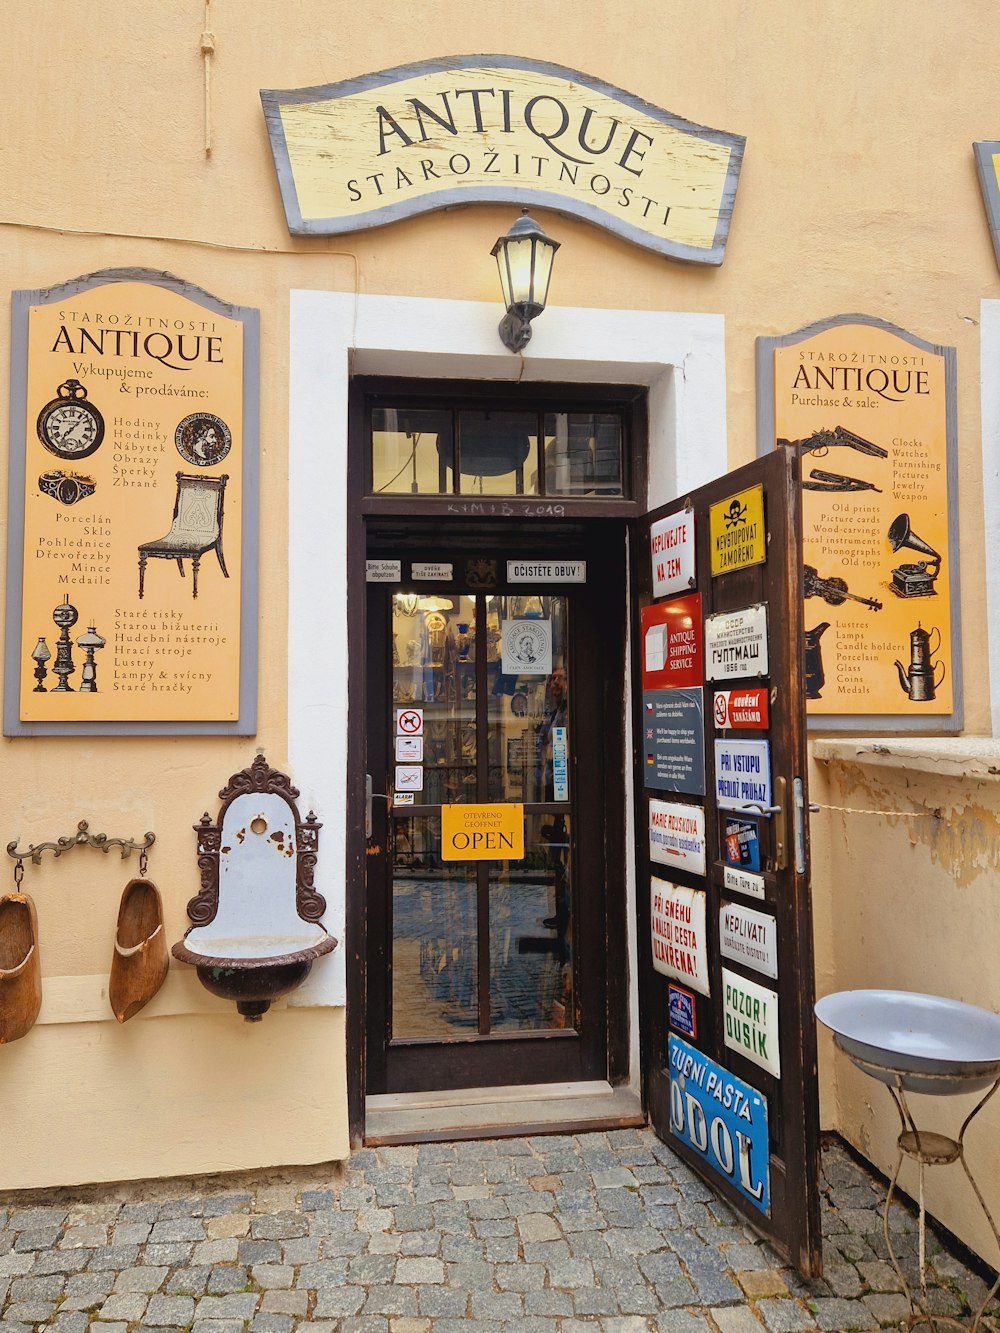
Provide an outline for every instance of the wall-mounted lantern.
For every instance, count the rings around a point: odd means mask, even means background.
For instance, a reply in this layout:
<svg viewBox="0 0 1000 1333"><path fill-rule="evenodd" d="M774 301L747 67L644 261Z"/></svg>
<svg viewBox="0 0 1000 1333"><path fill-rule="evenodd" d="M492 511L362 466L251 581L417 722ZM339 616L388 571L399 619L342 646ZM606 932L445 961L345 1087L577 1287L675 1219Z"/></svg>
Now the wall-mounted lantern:
<svg viewBox="0 0 1000 1333"><path fill-rule="evenodd" d="M498 239L491 252L496 259L507 313L500 323L499 331L502 342L513 352L520 352L531 338L531 321L543 311L546 304L554 255L560 244L547 237L539 225L528 216L528 209L524 209L507 234Z"/></svg>

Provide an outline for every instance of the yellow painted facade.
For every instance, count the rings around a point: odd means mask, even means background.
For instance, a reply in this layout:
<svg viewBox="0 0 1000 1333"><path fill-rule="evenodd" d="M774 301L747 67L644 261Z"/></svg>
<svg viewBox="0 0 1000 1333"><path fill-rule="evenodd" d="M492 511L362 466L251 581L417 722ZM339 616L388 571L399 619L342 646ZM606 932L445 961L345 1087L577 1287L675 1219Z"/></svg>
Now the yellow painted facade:
<svg viewBox="0 0 1000 1333"><path fill-rule="evenodd" d="M1000 282L973 160L972 142L996 136L996 8L989 0L925 0L918 15L884 1L833 0L807 13L790 0L660 6L631 0L586 10L566 0L533 7L437 0L393 11L299 0L295 5L211 0L214 53L203 55L204 1L91 6L43 0L6 13L0 67L6 92L1 243L3 327L9 327L10 290L43 289L104 269L141 268L170 273L228 303L260 309L260 510L258 735L4 738L0 744L0 838L25 845L71 834L80 820L115 838L157 834L148 872L163 893L168 941L180 940L199 881L192 827L259 748L282 771L288 762L289 462L298 444L290 434L290 294L295 291L492 303L502 315L491 247L516 210L495 204L449 209L338 238L288 234L259 97L261 89L315 87L438 56L509 52L578 69L693 122L747 137L725 262L718 268L672 262L573 217L538 211L544 229L559 241L549 308L705 314L724 318L728 462L733 468L756 454L755 341L851 311L874 316L957 351L958 468L965 735L947 740L816 741L812 796L826 807L813 822L817 992L882 984L937 992L1000 1011L1000 741L991 738L986 564L999 534L984 532L984 476L996 468L996 440L982 436L980 303L998 298ZM40 1019L28 1036L0 1050L0 1118L5 1126L0 1189L340 1159L349 1154L343 1005L292 1000L250 1027L176 963L152 1004L123 1028L110 1015L106 986L119 897L136 864L83 847L26 869L23 887L37 903L44 996ZM821 1041L822 1120L890 1170L894 1135L891 1105ZM967 1204L961 1177L929 1184L929 1209L992 1263L988 1235ZM978 1121L969 1150L1000 1208L1000 1106ZM321 836L316 888L329 894L344 883L343 830L329 821ZM8 355L0 356L0 417L6 421L12 388ZM0 467L0 513L7 514L7 470Z"/></svg>

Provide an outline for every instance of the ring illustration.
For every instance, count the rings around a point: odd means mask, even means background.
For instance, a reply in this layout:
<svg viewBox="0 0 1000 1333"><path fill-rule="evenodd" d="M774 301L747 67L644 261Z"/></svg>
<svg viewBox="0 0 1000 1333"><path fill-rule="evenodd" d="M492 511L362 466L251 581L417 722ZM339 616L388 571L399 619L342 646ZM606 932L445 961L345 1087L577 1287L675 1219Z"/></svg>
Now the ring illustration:
<svg viewBox="0 0 1000 1333"><path fill-rule="evenodd" d="M220 417L206 413L196 413L183 418L175 430L175 447L183 459L193 466L204 467L212 466L224 460L232 448L232 435L228 426Z"/></svg>
<svg viewBox="0 0 1000 1333"><path fill-rule="evenodd" d="M68 506L94 494L96 489L96 483L94 478L73 472L66 473L61 470L41 474L38 479L38 487L41 492Z"/></svg>

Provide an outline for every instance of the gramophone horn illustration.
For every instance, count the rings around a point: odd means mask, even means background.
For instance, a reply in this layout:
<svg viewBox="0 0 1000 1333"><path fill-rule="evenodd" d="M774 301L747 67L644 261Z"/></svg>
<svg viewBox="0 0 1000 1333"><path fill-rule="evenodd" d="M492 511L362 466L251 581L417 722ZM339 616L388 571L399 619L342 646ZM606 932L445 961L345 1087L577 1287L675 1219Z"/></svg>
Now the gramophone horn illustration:
<svg viewBox="0 0 1000 1333"><path fill-rule="evenodd" d="M941 636L938 628L933 626L930 631L923 629L918 620L918 625L910 634L910 665L908 673L899 660L895 661L901 687L912 702L924 702L934 700L937 689L943 682L946 671L945 662L932 660L941 645ZM937 643L931 646L931 634L937 634ZM936 673L940 667L940 677Z"/></svg>
<svg viewBox="0 0 1000 1333"><path fill-rule="evenodd" d="M912 531L908 514L904 512L898 515L891 524L887 535L892 551L896 552L903 547L911 548L931 557L930 562L924 561L903 564L892 571L891 590L900 597L918 597L936 595L934 583L939 574L942 557L931 546Z"/></svg>

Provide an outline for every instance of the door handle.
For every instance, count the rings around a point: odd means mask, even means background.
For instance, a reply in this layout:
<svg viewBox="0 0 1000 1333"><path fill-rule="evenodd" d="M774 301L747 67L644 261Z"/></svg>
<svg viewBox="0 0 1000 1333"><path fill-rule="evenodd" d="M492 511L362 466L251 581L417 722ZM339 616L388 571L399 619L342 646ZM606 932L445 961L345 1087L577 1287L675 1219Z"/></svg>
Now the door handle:
<svg viewBox="0 0 1000 1333"><path fill-rule="evenodd" d="M783 777L775 777L775 805L761 805L761 801L743 801L742 805L728 806L728 809L749 810L756 814L769 814L771 818L771 827L775 836L775 870L783 870L788 868L788 816L787 812L788 798L788 786Z"/></svg>
<svg viewBox="0 0 1000 1333"><path fill-rule="evenodd" d="M774 836L774 857L775 869L780 870L787 868L787 817L786 813L787 795L787 784L784 778L779 777L774 779L773 792L776 803L771 805L765 805L759 802L744 802L737 806L731 806L725 808L756 813L772 817L772 828Z"/></svg>
<svg viewBox="0 0 1000 1333"><path fill-rule="evenodd" d="M387 804L387 812L391 813L393 797L392 787L387 793L375 793L373 789L373 780L370 774L366 774L365 815L365 837L370 840L373 835L373 803L375 799L385 800Z"/></svg>

